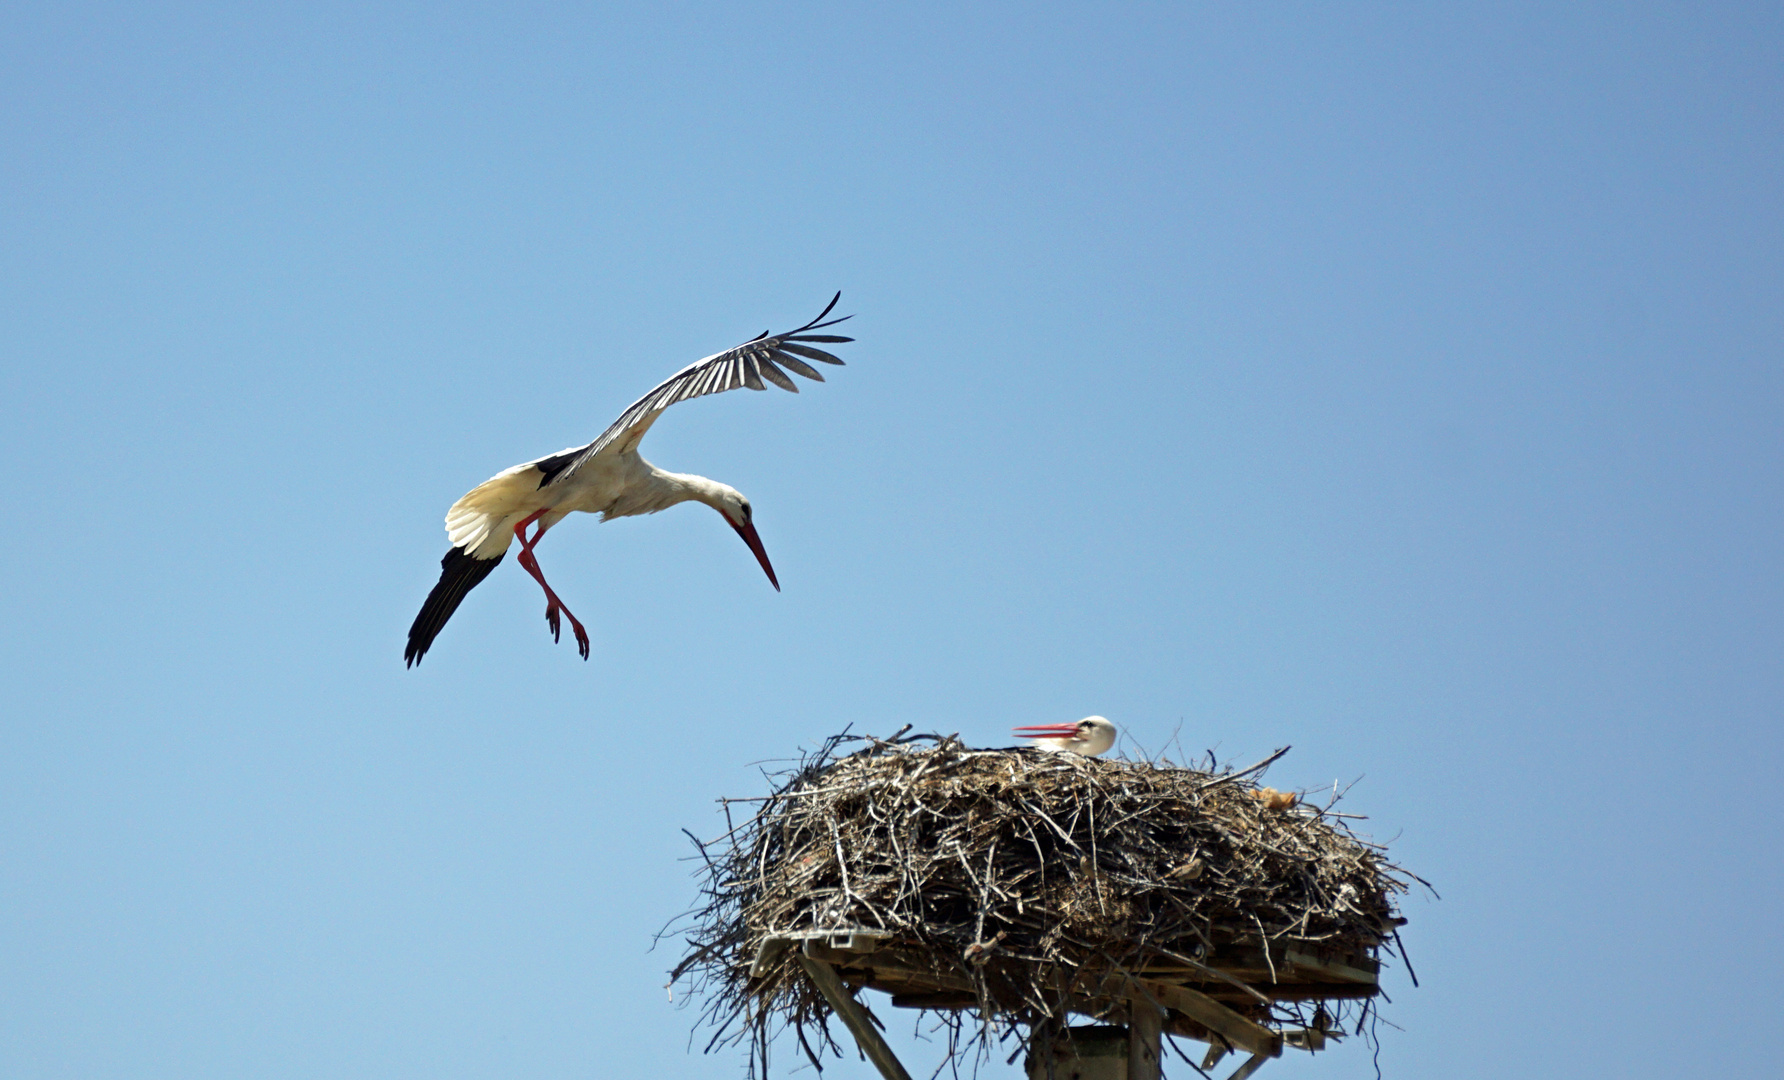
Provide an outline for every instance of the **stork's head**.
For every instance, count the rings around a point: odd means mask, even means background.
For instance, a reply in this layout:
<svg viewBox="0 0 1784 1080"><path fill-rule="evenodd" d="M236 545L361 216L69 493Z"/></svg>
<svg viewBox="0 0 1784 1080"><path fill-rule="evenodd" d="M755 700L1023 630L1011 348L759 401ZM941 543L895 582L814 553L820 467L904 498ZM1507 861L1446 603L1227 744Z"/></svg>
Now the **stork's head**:
<svg viewBox="0 0 1784 1080"><path fill-rule="evenodd" d="M726 485L713 482L713 487L705 501L720 513L746 543L761 565L773 586L779 591L778 581L753 523L753 512L750 502L737 490Z"/></svg>
<svg viewBox="0 0 1784 1080"><path fill-rule="evenodd" d="M1102 716L1091 716L1075 723L1021 727L1014 729L1018 735L1035 740L1038 748L1076 753L1086 756L1098 756L1113 747L1117 733L1116 726Z"/></svg>

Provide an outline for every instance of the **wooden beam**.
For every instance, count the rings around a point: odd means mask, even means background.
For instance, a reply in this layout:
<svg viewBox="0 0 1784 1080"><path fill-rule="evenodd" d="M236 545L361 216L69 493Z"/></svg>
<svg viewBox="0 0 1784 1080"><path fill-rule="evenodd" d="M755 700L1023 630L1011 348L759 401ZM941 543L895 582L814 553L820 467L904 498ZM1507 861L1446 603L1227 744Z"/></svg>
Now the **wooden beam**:
<svg viewBox="0 0 1784 1080"><path fill-rule="evenodd" d="M1304 1028L1280 1029L1286 1045L1298 1049L1314 1052L1326 1049L1329 1034L1322 1028Z"/></svg>
<svg viewBox="0 0 1784 1080"><path fill-rule="evenodd" d="M1255 1054L1245 1062L1230 1076L1228 1080L1248 1080L1265 1062L1268 1058Z"/></svg>
<svg viewBox="0 0 1784 1080"><path fill-rule="evenodd" d="M798 956L799 962L825 999L854 1036L864 1053L886 1080L911 1080L910 1076L881 1036L864 1010L842 984L835 971L828 963L808 956L802 951Z"/></svg>
<svg viewBox="0 0 1784 1080"><path fill-rule="evenodd" d="M1272 1002L1363 999L1377 995L1380 991L1379 986L1358 984L1312 983L1280 983L1270 987ZM1222 1001L1248 1003L1250 999L1220 985L1207 983L1191 987Z"/></svg>
<svg viewBox="0 0 1784 1080"><path fill-rule="evenodd" d="M1220 981L1238 990L1262 1004L1271 1004L1271 999L1247 983L1226 972L1187 957L1172 957L1169 965L1150 964L1139 970L1138 974L1155 976L1187 973L1193 975L1201 975L1207 978L1193 978L1187 981Z"/></svg>
<svg viewBox="0 0 1784 1080"><path fill-rule="evenodd" d="M1290 948L1283 954L1287 963L1296 973L1309 972L1351 982L1373 986L1378 985L1378 976L1374 973L1335 961L1325 960Z"/></svg>
<svg viewBox="0 0 1784 1080"><path fill-rule="evenodd" d="M751 979L765 975L781 953L791 946L819 942L836 951L857 954L872 954L885 941L893 936L889 931L855 927L845 927L825 930L793 931L766 936L759 942L750 973Z"/></svg>
<svg viewBox="0 0 1784 1080"><path fill-rule="evenodd" d="M1134 979L1135 983L1161 1004L1193 1019L1221 1035L1234 1045L1267 1058L1280 1057L1283 1039L1277 1033L1257 1024L1203 993L1176 985L1147 979Z"/></svg>
<svg viewBox="0 0 1784 1080"><path fill-rule="evenodd" d="M963 977L923 968L921 959L909 957L900 950L888 949L872 954L855 954L832 948L818 941L809 941L803 947L804 954L847 971L852 976L858 975L876 983L883 977L892 981L922 984L943 990L959 990L970 993L975 992L972 983Z"/></svg>
<svg viewBox="0 0 1784 1080"><path fill-rule="evenodd" d="M759 944L749 974L751 979L763 977L770 971L773 964L790 945L790 941L780 937L770 936L763 939Z"/></svg>

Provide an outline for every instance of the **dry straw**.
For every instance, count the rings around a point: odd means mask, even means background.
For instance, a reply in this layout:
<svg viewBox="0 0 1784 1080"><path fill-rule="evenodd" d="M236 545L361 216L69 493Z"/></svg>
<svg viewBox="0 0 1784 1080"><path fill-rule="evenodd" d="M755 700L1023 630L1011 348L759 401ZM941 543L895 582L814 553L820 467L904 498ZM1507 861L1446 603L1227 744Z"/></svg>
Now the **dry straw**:
<svg viewBox="0 0 1784 1080"><path fill-rule="evenodd" d="M707 1051L749 1040L752 1075L766 1075L768 1044L788 1026L814 1065L839 1049L826 1023L831 1011L790 951L774 952L773 942L804 932L857 928L886 934L876 971L843 971L844 979L893 991L895 1003L936 1009L951 1053L1017 1039L1012 1061L1033 1031L1048 1030L1068 1013L1117 1012L1119 999L1099 995L1111 977L1168 970L1205 973L1204 989L1257 1022L1337 1031L1370 1017L1369 994L1271 981L1286 946L1366 965L1398 942L1396 900L1416 878L1386 861L1384 849L1358 838L1334 810L1252 785L1282 751L1245 770L1089 758L1029 750L972 750L951 737L870 738L843 734L806 756L762 799L723 799L729 830L715 841L699 842L703 904L674 924L689 948L671 978L686 978L704 1001L702 1020L714 1029ZM1210 1038L1195 1022L1173 1016L1175 1033ZM1266 965L1248 991L1229 973Z"/></svg>

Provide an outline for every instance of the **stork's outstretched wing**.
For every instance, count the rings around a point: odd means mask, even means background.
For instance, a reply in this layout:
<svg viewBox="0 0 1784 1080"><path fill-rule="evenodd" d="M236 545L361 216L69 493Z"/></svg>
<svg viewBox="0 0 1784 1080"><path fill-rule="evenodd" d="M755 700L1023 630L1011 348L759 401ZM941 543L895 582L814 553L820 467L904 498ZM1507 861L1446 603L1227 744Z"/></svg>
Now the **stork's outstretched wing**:
<svg viewBox="0 0 1784 1080"><path fill-rule="evenodd" d="M813 360L842 366L843 360L812 345L850 342L853 338L809 332L847 320L850 316L824 321L840 299L840 291L817 317L799 328L773 336L766 333L746 343L702 359L675 373L625 410L617 420L590 445L530 463L544 474L538 487L562 482L586 461L605 450L620 451L634 448L661 412L674 403L742 387L764 391L764 380L794 393L798 388L782 369L788 369L810 380L823 381L822 375L805 360Z"/></svg>

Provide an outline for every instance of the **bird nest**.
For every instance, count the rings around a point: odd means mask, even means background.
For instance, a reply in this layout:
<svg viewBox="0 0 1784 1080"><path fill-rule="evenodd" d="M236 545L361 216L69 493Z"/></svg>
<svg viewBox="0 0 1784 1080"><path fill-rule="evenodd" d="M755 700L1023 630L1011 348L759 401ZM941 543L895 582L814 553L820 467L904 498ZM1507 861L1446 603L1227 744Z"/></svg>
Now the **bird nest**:
<svg viewBox="0 0 1784 1080"><path fill-rule="evenodd" d="M953 1052L1018 1038L1012 1061L1039 1031L1056 1031L1071 1013L1119 1021L1141 996L1162 1008L1167 1033L1252 1048L1246 1038L1320 1044L1368 1021L1382 956L1398 948L1396 900L1417 878L1387 862L1384 848L1359 839L1330 804L1254 786L1278 753L1246 770L1102 759L1030 750L973 750L951 737L866 738L843 735L801 760L764 799L723 799L729 830L716 841L699 842L703 904L674 923L689 947L673 974L705 999L702 1020L715 1029L706 1050L749 1041L752 1075L765 1074L769 1041L789 1026L814 1066L839 1049L827 1024L831 1011L807 961L822 960L849 986L885 990L896 1005L936 1010Z"/></svg>

